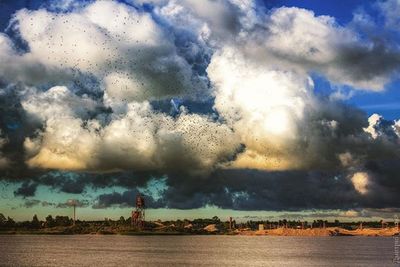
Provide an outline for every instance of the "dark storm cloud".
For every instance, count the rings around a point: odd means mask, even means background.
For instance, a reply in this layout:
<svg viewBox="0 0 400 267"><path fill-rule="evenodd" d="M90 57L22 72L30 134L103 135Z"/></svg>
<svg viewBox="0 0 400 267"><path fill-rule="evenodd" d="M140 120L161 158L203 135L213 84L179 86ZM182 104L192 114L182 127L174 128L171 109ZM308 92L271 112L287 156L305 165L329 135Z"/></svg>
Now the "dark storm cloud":
<svg viewBox="0 0 400 267"><path fill-rule="evenodd" d="M36 189L39 184L52 188L60 192L74 194L82 194L86 193L88 189L104 189L116 186L125 188L140 187L145 187L149 180L150 180L154 177L162 177L162 173L132 172L119 172L99 174L100 173L94 173L51 171L43 171L37 175L34 172L26 174L29 180L23 183L14 193L17 196L21 196L26 197L35 196ZM15 182L16 179L8 178L7 181L11 182Z"/></svg>
<svg viewBox="0 0 400 267"><path fill-rule="evenodd" d="M31 208L40 204L41 202L40 200L34 199L29 199L25 201L23 205L20 205L27 208Z"/></svg>
<svg viewBox="0 0 400 267"><path fill-rule="evenodd" d="M14 195L16 196L29 197L34 196L37 188L38 184L34 182L26 181L27 182L23 182L21 186L15 191L14 190Z"/></svg>
<svg viewBox="0 0 400 267"><path fill-rule="evenodd" d="M400 66L400 51L396 49L395 45L389 44L384 40L373 40L372 46L366 47L356 45L352 46L342 47L339 50L338 56L333 63L339 64L337 65L346 69L354 80L359 81L371 80L375 77L392 74L398 71Z"/></svg>
<svg viewBox="0 0 400 267"><path fill-rule="evenodd" d="M327 76L334 82L341 84L349 84L364 89L369 89L369 85L374 90L382 90L383 85L389 81L400 69L400 52L394 44L389 44L382 40L368 40L372 44L368 46L360 45L359 43L345 44L336 48L335 54L330 61L318 62L317 58L312 56L308 57L301 55L296 56L287 51L282 51L272 52L273 56L279 59L312 71L315 71Z"/></svg>
<svg viewBox="0 0 400 267"><path fill-rule="evenodd" d="M22 205L23 207L30 208L37 206L47 207L62 208L69 208L74 206L77 207L88 207L89 205L89 201L87 200L79 200L71 199L64 202L53 202L43 201L36 199L27 199Z"/></svg>
<svg viewBox="0 0 400 267"><path fill-rule="evenodd" d="M96 188L105 188L115 186L119 186L127 188L146 185L147 181L151 179L152 175L151 173L129 172L121 172L100 174L96 173L87 173L65 172L49 172L39 178L39 181L44 184L57 188L62 192L79 194L85 191L85 187L90 186ZM157 177L161 177L160 173Z"/></svg>
<svg viewBox="0 0 400 267"><path fill-rule="evenodd" d="M88 207L90 204L91 203L87 200L83 200L71 199L69 200L65 201L67 202L56 203L53 205L57 208L61 208L76 207ZM43 205L43 202L42 203Z"/></svg>
<svg viewBox="0 0 400 267"><path fill-rule="evenodd" d="M2 151L11 162L20 163L23 159L23 151L22 144L26 134L34 130L34 128L26 117L25 113L21 105L18 90L22 88L19 86L9 86L0 88L0 127L2 135L7 138L7 143L2 147ZM14 164L17 166L21 164Z"/></svg>
<svg viewBox="0 0 400 267"><path fill-rule="evenodd" d="M348 167L342 160L342 156L347 153L351 154L352 161L350 165L355 168L359 167L358 165L368 160L384 159L400 159L399 137L394 128L394 121L390 121L382 120L381 124L373 126L381 135L377 138L371 138L371 134L365 130L370 126L364 112L346 104L331 101L327 99L320 99L317 107L308 111L306 120L300 131L300 135L304 137L293 150L293 153L298 153L299 157L304 165L310 170L342 170Z"/></svg>
<svg viewBox="0 0 400 267"><path fill-rule="evenodd" d="M37 180L42 184L50 186L59 190L62 192L76 194L80 194L84 192L86 186L90 183L90 179L85 179L83 175L73 173L53 172L48 172L38 177Z"/></svg>
<svg viewBox="0 0 400 267"><path fill-rule="evenodd" d="M208 179L187 184L183 180L180 186L169 185L169 189L162 195L166 207L186 209L197 208L207 205L215 205L219 207L240 210L269 210L282 211L287 210L294 211L316 209L341 209L374 208L378 209L390 207L399 207L398 198L400 191L400 179L394 174L400 171L399 165L400 159L395 162L377 164L381 171L370 171L372 179L369 193L361 194L355 190L350 178L351 174L346 172L321 172L317 171L309 172L300 171L294 172L283 171L277 172L271 172L251 170L230 170L220 171ZM368 166L364 167L369 170Z"/></svg>
<svg viewBox="0 0 400 267"><path fill-rule="evenodd" d="M350 182L343 177L340 179L335 179L333 174L329 173L287 172L289 171L274 172L270 172L251 170L226 170L216 173L213 177L208 180L202 181L203 184L200 188L199 185L188 190L190 186L186 184L179 187L170 187L171 189L166 192L165 197L168 206L174 208L193 208L192 198L188 196L192 194L195 205L204 206L205 204L214 205L223 208L228 208L240 210L284 210L323 209L345 208L354 205L355 197L354 190ZM211 186L204 186L205 183Z"/></svg>
<svg viewBox="0 0 400 267"><path fill-rule="evenodd" d="M162 199L160 200L158 199L156 200L151 196L141 193L136 189L132 190L128 190L121 193L117 192L102 194L98 196L96 202L92 207L96 209L108 208L113 206L124 207L135 207L135 198L140 194L145 198L145 202L146 208L161 208L166 206Z"/></svg>

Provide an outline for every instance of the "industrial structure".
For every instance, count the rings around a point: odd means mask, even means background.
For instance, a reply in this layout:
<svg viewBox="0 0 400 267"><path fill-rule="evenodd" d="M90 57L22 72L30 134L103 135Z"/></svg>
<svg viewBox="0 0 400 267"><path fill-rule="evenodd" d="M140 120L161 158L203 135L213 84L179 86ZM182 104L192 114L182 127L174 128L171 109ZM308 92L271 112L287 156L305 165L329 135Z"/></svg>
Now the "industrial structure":
<svg viewBox="0 0 400 267"><path fill-rule="evenodd" d="M145 219L145 201L143 197L139 194L140 195L136 196L135 203L135 210L132 211L131 219L131 223L132 227L134 227L138 229L142 229L144 227Z"/></svg>

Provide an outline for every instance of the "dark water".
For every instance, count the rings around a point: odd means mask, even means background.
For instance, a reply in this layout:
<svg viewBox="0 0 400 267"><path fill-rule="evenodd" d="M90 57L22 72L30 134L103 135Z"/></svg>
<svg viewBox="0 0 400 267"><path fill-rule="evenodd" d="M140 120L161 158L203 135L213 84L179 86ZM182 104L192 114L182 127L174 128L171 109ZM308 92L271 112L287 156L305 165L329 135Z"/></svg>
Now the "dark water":
<svg viewBox="0 0 400 267"><path fill-rule="evenodd" d="M238 236L0 236L0 266L149 266L396 266L391 262L394 255L394 238L364 237L280 237L262 236L258 237Z"/></svg>

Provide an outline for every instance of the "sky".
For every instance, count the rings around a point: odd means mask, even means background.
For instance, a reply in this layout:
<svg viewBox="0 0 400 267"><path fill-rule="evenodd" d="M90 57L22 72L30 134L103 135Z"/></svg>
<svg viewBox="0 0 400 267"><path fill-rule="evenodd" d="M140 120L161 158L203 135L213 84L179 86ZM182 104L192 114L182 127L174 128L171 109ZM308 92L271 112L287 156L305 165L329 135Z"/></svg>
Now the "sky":
<svg viewBox="0 0 400 267"><path fill-rule="evenodd" d="M72 215L71 200L78 204L78 218L88 220L128 217L137 194L145 196L148 219L177 219L218 216L223 219L231 216L238 220L257 219L290 219L391 220L399 211L400 167L400 63L399 0L360 1L272 0L126 0L122 1L34 0L6 1L0 1L0 212L17 220L28 220L36 213L42 219L49 214Z"/></svg>

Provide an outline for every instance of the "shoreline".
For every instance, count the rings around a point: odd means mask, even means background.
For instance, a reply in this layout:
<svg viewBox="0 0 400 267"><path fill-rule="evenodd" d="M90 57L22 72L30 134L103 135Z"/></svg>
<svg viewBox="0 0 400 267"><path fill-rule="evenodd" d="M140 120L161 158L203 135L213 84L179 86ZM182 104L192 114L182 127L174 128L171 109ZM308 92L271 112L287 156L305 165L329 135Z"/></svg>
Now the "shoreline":
<svg viewBox="0 0 400 267"><path fill-rule="evenodd" d="M307 236L311 237L322 236L357 236L380 237L390 237L394 236L399 235L399 231L396 227L388 228L369 228L350 230L338 227L328 227L326 228L313 228L302 229L284 228L280 228L267 230L249 231L240 232L237 234L242 235L267 236Z"/></svg>
<svg viewBox="0 0 400 267"><path fill-rule="evenodd" d="M399 231L396 227L388 228L368 228L351 230L347 230L343 228L336 227L299 229L289 228L282 228L263 230L259 230L237 229L233 231L221 232L217 231L207 232L209 231L193 232L167 231L167 232L150 230L136 231L126 230L128 231L114 231L110 230L108 231L102 230L94 232L81 232L77 231L72 227L68 227L70 228L56 229L23 230L19 229L6 231L0 231L0 235L82 235L103 235L148 236L186 236L217 235L246 236L302 236L306 237L349 236L381 237L391 237L399 235Z"/></svg>

